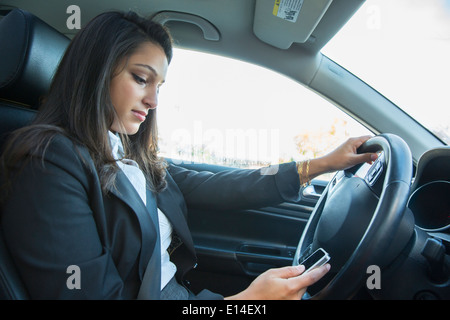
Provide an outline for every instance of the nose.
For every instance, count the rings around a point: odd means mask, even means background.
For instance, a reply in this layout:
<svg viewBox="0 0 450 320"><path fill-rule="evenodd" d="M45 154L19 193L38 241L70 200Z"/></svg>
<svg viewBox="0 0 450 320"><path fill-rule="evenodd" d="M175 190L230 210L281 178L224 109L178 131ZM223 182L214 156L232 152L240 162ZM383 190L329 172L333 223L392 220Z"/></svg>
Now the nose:
<svg viewBox="0 0 450 320"><path fill-rule="evenodd" d="M144 96L142 101L146 108L150 109L154 109L157 107L158 103L158 87L156 86L149 86L145 92L145 96Z"/></svg>

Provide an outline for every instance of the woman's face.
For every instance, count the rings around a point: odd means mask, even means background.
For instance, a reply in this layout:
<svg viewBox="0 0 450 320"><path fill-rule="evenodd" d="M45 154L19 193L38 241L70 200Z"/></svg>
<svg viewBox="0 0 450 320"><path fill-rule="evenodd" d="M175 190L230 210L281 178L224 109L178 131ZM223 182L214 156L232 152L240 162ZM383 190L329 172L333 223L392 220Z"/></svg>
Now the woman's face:
<svg viewBox="0 0 450 320"><path fill-rule="evenodd" d="M136 134L141 124L145 121L149 110L157 107L159 87L164 83L168 66L168 62L163 49L159 46L150 42L146 42L139 47L135 52L121 63L118 68L120 72L112 78L110 92L111 100L117 114L111 127L111 131L118 132L130 135Z"/></svg>

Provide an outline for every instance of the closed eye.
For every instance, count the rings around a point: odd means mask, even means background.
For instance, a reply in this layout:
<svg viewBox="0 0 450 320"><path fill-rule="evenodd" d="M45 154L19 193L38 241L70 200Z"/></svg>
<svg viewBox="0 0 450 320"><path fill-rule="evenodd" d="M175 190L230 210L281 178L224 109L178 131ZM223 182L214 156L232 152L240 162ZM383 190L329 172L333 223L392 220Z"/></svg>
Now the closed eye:
<svg viewBox="0 0 450 320"><path fill-rule="evenodd" d="M134 79L138 84L145 85L147 84L147 81L141 77L140 77L137 75L133 73L132 74L132 75Z"/></svg>

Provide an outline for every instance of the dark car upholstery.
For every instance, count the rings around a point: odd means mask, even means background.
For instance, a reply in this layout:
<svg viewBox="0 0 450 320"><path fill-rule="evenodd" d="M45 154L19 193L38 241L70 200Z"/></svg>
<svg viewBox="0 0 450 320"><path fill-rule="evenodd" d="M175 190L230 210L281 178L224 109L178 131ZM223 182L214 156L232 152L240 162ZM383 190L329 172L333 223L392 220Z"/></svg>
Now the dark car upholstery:
<svg viewBox="0 0 450 320"><path fill-rule="evenodd" d="M34 118L38 108L40 99L45 95L49 88L55 71L70 41L68 38L41 20L26 11L16 9L11 11L0 20L0 149L2 153L4 143L11 132L30 123ZM4 240L1 225L0 226L0 299L27 299L28 295L19 275L15 269L14 263L11 258Z"/></svg>

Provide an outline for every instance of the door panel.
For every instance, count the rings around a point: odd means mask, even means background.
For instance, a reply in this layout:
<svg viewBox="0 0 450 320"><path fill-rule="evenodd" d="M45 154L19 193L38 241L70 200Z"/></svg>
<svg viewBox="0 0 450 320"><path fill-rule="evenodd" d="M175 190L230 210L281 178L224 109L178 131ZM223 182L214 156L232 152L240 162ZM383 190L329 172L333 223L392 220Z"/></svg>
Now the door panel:
<svg viewBox="0 0 450 320"><path fill-rule="evenodd" d="M271 212L271 208L264 208L256 210L217 212L212 210L208 212L204 211L190 211L188 223L192 233L198 257L198 267L189 276L194 277L197 272L197 279L191 278L192 290L206 288L224 294L232 294L244 289L256 276L270 268L291 265L295 250L303 229L306 224L310 212L300 212L297 216L285 214ZM229 283L234 284L231 288Z"/></svg>
<svg viewBox="0 0 450 320"><path fill-rule="evenodd" d="M187 278L191 284L190 290L197 292L205 288L224 295L234 294L246 288L256 276L268 269L291 265L299 239L318 198L310 193L302 194L302 200L296 203L283 203L277 206L260 208L255 210L231 211L215 211L213 207L209 211L201 210L190 210L188 216L188 223L192 234L198 257L198 267L189 273ZM199 171L206 170L214 172L232 169L225 167L201 164L194 164L184 165L180 166ZM321 192L327 183L322 181L314 181L315 192Z"/></svg>

